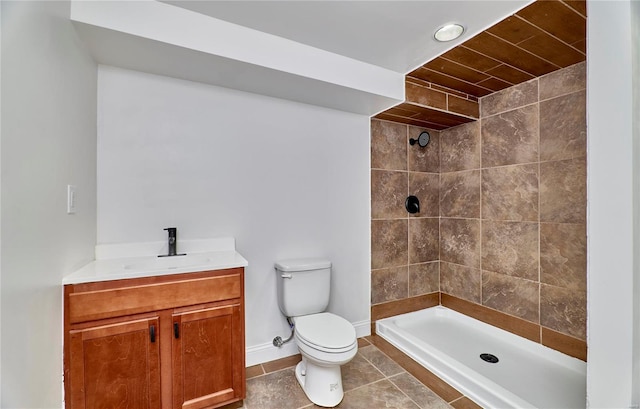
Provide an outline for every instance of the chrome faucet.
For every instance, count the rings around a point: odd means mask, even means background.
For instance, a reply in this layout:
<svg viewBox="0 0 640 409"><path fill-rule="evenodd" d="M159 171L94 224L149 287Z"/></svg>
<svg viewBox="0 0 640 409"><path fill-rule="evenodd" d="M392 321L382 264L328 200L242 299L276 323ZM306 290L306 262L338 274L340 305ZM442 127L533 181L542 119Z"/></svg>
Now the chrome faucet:
<svg viewBox="0 0 640 409"><path fill-rule="evenodd" d="M177 254L177 228L173 227L170 227L163 229L168 232L168 254L164 255L158 255L158 257L182 256L187 253Z"/></svg>

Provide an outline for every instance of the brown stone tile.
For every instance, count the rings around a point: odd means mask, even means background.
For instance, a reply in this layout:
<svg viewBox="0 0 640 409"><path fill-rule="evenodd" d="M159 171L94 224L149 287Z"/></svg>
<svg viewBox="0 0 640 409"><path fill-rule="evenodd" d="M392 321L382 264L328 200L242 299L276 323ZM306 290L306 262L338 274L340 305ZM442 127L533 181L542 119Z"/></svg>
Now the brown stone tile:
<svg viewBox="0 0 640 409"><path fill-rule="evenodd" d="M581 91L544 101L540 103L540 161L569 159L586 155L586 91Z"/></svg>
<svg viewBox="0 0 640 409"><path fill-rule="evenodd" d="M381 319L397 315L415 311L431 307L440 304L439 293L431 293L423 295L395 301L374 305L371 308L371 318L372 322Z"/></svg>
<svg viewBox="0 0 640 409"><path fill-rule="evenodd" d="M297 408L306 405L309 401L295 378L294 369L290 368L247 380L247 395L244 403L250 408L270 409L293 408Z"/></svg>
<svg viewBox="0 0 640 409"><path fill-rule="evenodd" d="M258 364L259 365L249 366L251 367L246 367L245 371L246 373L246 379L249 379L253 377L259 376L265 373L262 367L262 365Z"/></svg>
<svg viewBox="0 0 640 409"><path fill-rule="evenodd" d="M539 78L539 97L541 101L561 95L583 90L586 88L586 62L581 62L568 67L553 72Z"/></svg>
<svg viewBox="0 0 640 409"><path fill-rule="evenodd" d="M444 173L440 174L440 216L445 217L480 218L480 170L469 171Z"/></svg>
<svg viewBox="0 0 640 409"><path fill-rule="evenodd" d="M540 222L573 223L586 223L586 162L585 158L540 163Z"/></svg>
<svg viewBox="0 0 640 409"><path fill-rule="evenodd" d="M542 344L558 351L585 361L587 360L587 345L585 341L542 327Z"/></svg>
<svg viewBox="0 0 640 409"><path fill-rule="evenodd" d="M407 190L408 176L407 172L377 170L373 169L371 172L371 210L373 219L380 219L401 218L406 217L407 213L404 205L407 195Z"/></svg>
<svg viewBox="0 0 640 409"><path fill-rule="evenodd" d="M482 118L533 103L538 102L538 79L528 81L489 95L480 99L480 112Z"/></svg>
<svg viewBox="0 0 640 409"><path fill-rule="evenodd" d="M413 103L445 110L447 109L447 96L445 93L419 85L409 77L405 81L405 100Z"/></svg>
<svg viewBox="0 0 640 409"><path fill-rule="evenodd" d="M452 402L451 401L451 406L456 409L482 409L482 407L477 404L467 397L465 396L463 397Z"/></svg>
<svg viewBox="0 0 640 409"><path fill-rule="evenodd" d="M542 223L540 227L540 281L547 284L577 290L586 291L586 226L582 224L554 224Z"/></svg>
<svg viewBox="0 0 640 409"><path fill-rule="evenodd" d="M482 221L482 269L530 280L538 281L538 259L538 223L526 222L487 221Z"/></svg>
<svg viewBox="0 0 640 409"><path fill-rule="evenodd" d="M373 220L371 224L372 269L377 269L396 266L406 265L408 260L408 222L405 218L404 220Z"/></svg>
<svg viewBox="0 0 640 409"><path fill-rule="evenodd" d="M447 107L449 111L458 113L469 116L475 118L479 118L479 105L476 101L472 101L465 98L461 98L453 95L447 95Z"/></svg>
<svg viewBox="0 0 640 409"><path fill-rule="evenodd" d="M536 77L526 72L512 67L504 64L501 64L485 72L496 77L513 84L519 84L526 81L531 80Z"/></svg>
<svg viewBox="0 0 640 409"><path fill-rule="evenodd" d="M265 373L269 373L277 371L297 365L297 363L301 361L302 358L300 354L295 355L291 356L272 361L267 362L262 364L264 369Z"/></svg>
<svg viewBox="0 0 640 409"><path fill-rule="evenodd" d="M394 376L389 379L392 383L419 405L421 409L451 409L451 407L440 397L424 385L409 373L405 372Z"/></svg>
<svg viewBox="0 0 640 409"><path fill-rule="evenodd" d="M408 266L402 266L400 267L394 267L372 271L371 284L371 303L376 304L406 298L408 293Z"/></svg>
<svg viewBox="0 0 640 409"><path fill-rule="evenodd" d="M371 345L371 344L366 338L362 337L357 339L358 343L358 347L359 349Z"/></svg>
<svg viewBox="0 0 640 409"><path fill-rule="evenodd" d="M482 303L483 305L497 310L535 323L539 323L539 284L536 282L506 275L487 271L482 271Z"/></svg>
<svg viewBox="0 0 640 409"><path fill-rule="evenodd" d="M412 264L439 260L439 218L414 218L409 220L409 263Z"/></svg>
<svg viewBox="0 0 640 409"><path fill-rule="evenodd" d="M388 380L384 379L377 382L345 393L344 400L336 407L342 409L366 409L377 408L400 409L418 409L420 408Z"/></svg>
<svg viewBox="0 0 640 409"><path fill-rule="evenodd" d="M420 213L409 214L409 217L440 217L439 196L439 185L440 175L436 173L425 173L409 172L409 194L418 197L420 204ZM402 207L405 216L407 214L403 200Z"/></svg>
<svg viewBox="0 0 640 409"><path fill-rule="evenodd" d="M482 168L514 164L538 162L538 109L536 105L530 105L525 107L500 114L482 120L481 128L482 142Z"/></svg>
<svg viewBox="0 0 640 409"><path fill-rule="evenodd" d="M408 135L406 140L406 144L408 151L408 166L410 171L438 173L440 172L440 156L439 152L440 148L440 133L439 131L411 126L408 127ZM430 140L427 146L423 148L416 144L412 146L408 142L410 138L417 139L421 132L428 131L430 135Z"/></svg>
<svg viewBox="0 0 640 409"><path fill-rule="evenodd" d="M411 297L419 295L437 292L440 290L439 285L439 261L419 264L414 264L409 266L409 296Z"/></svg>
<svg viewBox="0 0 640 409"><path fill-rule="evenodd" d="M558 68L556 66L510 43L488 33L481 32L468 40L464 43L465 47L469 48L510 65L521 70L529 73L537 77L546 74Z"/></svg>
<svg viewBox="0 0 640 409"><path fill-rule="evenodd" d="M530 322L489 308L448 294L441 294L441 304L446 307L512 333L531 340L535 342L540 342L540 326Z"/></svg>
<svg viewBox="0 0 640 409"><path fill-rule="evenodd" d="M587 11L586 0L563 0L564 3L568 6L572 8L583 16L587 18Z"/></svg>
<svg viewBox="0 0 640 409"><path fill-rule="evenodd" d="M494 220L538 221L538 164L532 164L501 167L482 170L481 182L482 218Z"/></svg>
<svg viewBox="0 0 640 409"><path fill-rule="evenodd" d="M441 271L440 275L441 285L441 292L448 294L479 304L481 303L481 284L482 278L480 269L467 267L449 263L441 262L440 265Z"/></svg>
<svg viewBox="0 0 640 409"><path fill-rule="evenodd" d="M384 121L376 120L371 120L371 167L375 169L400 170L407 170L407 125Z"/></svg>
<svg viewBox="0 0 640 409"><path fill-rule="evenodd" d="M543 284L541 284L540 301L540 322L543 326L582 340L586 340L586 292L578 290L574 290Z"/></svg>
<svg viewBox="0 0 640 409"><path fill-rule="evenodd" d="M447 88L455 89L467 94L482 96L490 94L491 91L482 87L477 86L454 77L446 75L434 70L422 66L406 75L411 77L420 79L427 82L436 83Z"/></svg>
<svg viewBox="0 0 640 409"><path fill-rule="evenodd" d="M343 386L344 391L348 391L384 378L384 375L362 356L360 350L351 361L341 367ZM372 346L367 348L372 348Z"/></svg>
<svg viewBox="0 0 640 409"><path fill-rule="evenodd" d="M440 140L441 172L447 172L477 169L480 167L480 125L479 121L475 121L444 130L440 132Z"/></svg>
<svg viewBox="0 0 640 409"><path fill-rule="evenodd" d="M480 268L480 225L479 220L465 219L450 219L444 218L440 220L440 260L475 268Z"/></svg>
<svg viewBox="0 0 640 409"><path fill-rule="evenodd" d="M502 64L498 61L478 53L461 45L453 48L442 55L442 57L476 69L482 72L486 72L491 69Z"/></svg>
<svg viewBox="0 0 640 409"><path fill-rule="evenodd" d="M563 2L557 1L544 1L540 2L535 2L517 12L517 15L548 32L557 38L569 44L586 37L586 19L578 14Z"/></svg>
<svg viewBox="0 0 640 409"><path fill-rule="evenodd" d="M452 401L462 396L460 392L439 378L430 371L425 368L403 353L385 340L378 336L371 336L372 343L388 356L404 368L408 372L435 393L446 401Z"/></svg>
<svg viewBox="0 0 640 409"><path fill-rule="evenodd" d="M383 353L376 347L372 345L359 349L358 353L368 361L380 371L383 375L387 377L398 374L404 372L403 368Z"/></svg>

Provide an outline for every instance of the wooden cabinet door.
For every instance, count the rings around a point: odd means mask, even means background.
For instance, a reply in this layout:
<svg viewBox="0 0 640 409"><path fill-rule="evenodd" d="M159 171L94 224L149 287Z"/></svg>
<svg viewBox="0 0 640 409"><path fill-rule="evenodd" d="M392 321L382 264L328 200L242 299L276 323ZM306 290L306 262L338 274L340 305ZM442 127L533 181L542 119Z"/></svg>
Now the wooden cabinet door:
<svg viewBox="0 0 640 409"><path fill-rule="evenodd" d="M155 409L160 408L160 367L158 326L159 322L157 318L147 318L71 331L69 335L70 345L69 351L71 364L69 374L71 396L67 397L67 408L70 400L72 409L97 409L126 408Z"/></svg>
<svg viewBox="0 0 640 409"><path fill-rule="evenodd" d="M244 398L244 356L243 321L239 304L230 305L177 314L173 315L173 380L174 408L195 409L214 407L221 404Z"/></svg>

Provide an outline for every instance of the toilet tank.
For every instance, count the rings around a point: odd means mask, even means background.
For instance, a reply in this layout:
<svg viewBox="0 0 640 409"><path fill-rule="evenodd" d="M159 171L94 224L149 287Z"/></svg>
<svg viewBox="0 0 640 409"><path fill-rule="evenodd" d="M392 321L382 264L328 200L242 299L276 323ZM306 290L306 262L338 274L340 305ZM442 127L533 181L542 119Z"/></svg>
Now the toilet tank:
<svg viewBox="0 0 640 409"><path fill-rule="evenodd" d="M307 258L305 259L297 259L283 260L275 263L275 269L277 276L277 292L279 308L285 316L292 317L323 312L328 307L330 292L331 262L325 259Z"/></svg>

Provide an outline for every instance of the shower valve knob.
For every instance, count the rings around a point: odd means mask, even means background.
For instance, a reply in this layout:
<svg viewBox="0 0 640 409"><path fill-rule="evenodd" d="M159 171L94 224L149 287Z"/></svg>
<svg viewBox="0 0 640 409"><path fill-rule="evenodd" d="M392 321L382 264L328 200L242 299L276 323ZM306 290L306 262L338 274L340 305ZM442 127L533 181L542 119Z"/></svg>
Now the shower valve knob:
<svg viewBox="0 0 640 409"><path fill-rule="evenodd" d="M419 200L416 196L410 195L412 196L408 196L405 202L405 207L408 212L412 214L419 213L420 211L420 207Z"/></svg>

